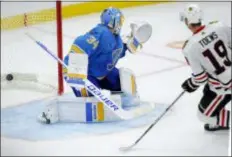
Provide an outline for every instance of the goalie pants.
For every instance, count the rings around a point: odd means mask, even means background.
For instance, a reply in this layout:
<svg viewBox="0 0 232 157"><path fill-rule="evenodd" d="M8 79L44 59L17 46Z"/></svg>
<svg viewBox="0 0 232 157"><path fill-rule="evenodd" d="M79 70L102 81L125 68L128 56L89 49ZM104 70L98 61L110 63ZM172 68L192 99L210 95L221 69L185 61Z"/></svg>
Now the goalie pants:
<svg viewBox="0 0 232 157"><path fill-rule="evenodd" d="M208 117L216 117L216 124L222 126L229 126L230 116L230 111L225 109L226 104L231 101L231 94L228 94L220 95L210 90L209 86L210 85L206 84L203 91L203 97L202 97L198 106L200 112L204 115Z"/></svg>

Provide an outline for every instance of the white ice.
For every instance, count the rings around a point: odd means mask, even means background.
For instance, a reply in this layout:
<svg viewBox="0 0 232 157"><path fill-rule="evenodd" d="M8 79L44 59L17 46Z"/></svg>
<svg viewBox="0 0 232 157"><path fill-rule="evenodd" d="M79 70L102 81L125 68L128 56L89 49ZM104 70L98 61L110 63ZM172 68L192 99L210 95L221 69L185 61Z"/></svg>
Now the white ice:
<svg viewBox="0 0 232 157"><path fill-rule="evenodd" d="M90 155L131 155L135 156L140 155L150 156L161 155L228 155L228 143L229 137L228 133L209 133L204 131L203 127L203 123L199 121L196 115L197 107L199 101L202 95L202 87L198 91L192 94L185 94L174 106L157 124L132 151L125 153L120 152L117 148L133 143L149 125L138 128L129 129L124 132L98 136L88 135L81 137L74 137L63 140L51 141L30 141L7 138L1 136L1 155L73 155L77 156ZM179 21L179 11L188 3L178 2L176 3L163 4L132 8L126 9L122 9L126 19L123 33L128 32L130 21L136 21L147 20L153 27L153 34L151 40L144 45L143 54L133 55L128 54L127 57L119 62L118 67L127 67L132 69L138 77L138 87L141 99L146 100L170 104L181 91L181 83L190 76L191 72L190 68L182 63L186 61L179 50L166 47L166 44L174 41L185 40L192 34L187 29L184 24ZM11 71L32 72L42 75L42 80L51 75L56 76L56 63L29 39L25 36L24 32L30 32L39 40L46 44L51 50L56 51L56 39L54 35L54 23L48 23L26 29L22 29L8 32L1 32L1 69L2 73ZM70 45L75 37L86 32L97 23L99 22L99 14L92 14L84 16L70 19L63 21L64 51L64 55L68 52ZM1 90L1 107L3 108L42 98L48 97L55 94L48 93L46 94L38 92L23 90ZM231 26L231 3L227 2L198 2L204 11L205 22L215 20L219 20ZM168 60L157 56L161 56L179 60L179 61ZM163 71L161 70L174 67L172 70ZM69 88L66 86L65 91L70 92ZM56 82L56 79L46 81Z"/></svg>

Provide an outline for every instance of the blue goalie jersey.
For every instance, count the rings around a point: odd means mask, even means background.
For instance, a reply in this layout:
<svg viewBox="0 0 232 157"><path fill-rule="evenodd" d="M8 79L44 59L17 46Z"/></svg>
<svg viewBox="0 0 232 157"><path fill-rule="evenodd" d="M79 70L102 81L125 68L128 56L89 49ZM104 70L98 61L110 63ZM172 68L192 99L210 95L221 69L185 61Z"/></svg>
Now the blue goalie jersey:
<svg viewBox="0 0 232 157"><path fill-rule="evenodd" d="M88 56L88 75L90 75L97 78L101 78L107 76L107 75L115 66L119 59L125 56L125 52L127 49L126 45L122 42L120 35L116 35L111 32L107 27L101 24L99 24L90 31L84 35L77 37L74 42L69 53L86 53ZM68 54L65 58L66 65L68 61Z"/></svg>

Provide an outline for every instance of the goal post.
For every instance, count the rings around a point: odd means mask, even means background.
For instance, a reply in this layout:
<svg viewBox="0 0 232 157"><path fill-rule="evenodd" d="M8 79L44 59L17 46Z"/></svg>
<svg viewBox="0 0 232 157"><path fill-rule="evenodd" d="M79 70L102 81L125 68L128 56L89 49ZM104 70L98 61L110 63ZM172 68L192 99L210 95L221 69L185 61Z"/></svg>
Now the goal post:
<svg viewBox="0 0 232 157"><path fill-rule="evenodd" d="M62 10L61 1L59 0L60 1L56 1L56 16L57 32L57 48L58 58L63 59L63 44L62 33L63 35L62 30ZM64 91L63 79L62 70L62 66L59 62L58 65L58 85L59 83L58 88L58 94L61 95Z"/></svg>

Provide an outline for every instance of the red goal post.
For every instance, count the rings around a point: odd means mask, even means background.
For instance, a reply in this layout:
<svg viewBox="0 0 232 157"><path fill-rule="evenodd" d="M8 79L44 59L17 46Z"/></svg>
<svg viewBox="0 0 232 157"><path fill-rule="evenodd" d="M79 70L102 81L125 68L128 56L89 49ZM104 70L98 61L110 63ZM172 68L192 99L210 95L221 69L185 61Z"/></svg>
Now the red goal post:
<svg viewBox="0 0 232 157"><path fill-rule="evenodd" d="M62 30L62 10L61 1L56 1L56 16L57 32L57 50L58 58L63 59L63 44L62 33L63 35ZM59 62L58 64L58 94L61 95L64 91L63 79L62 72L62 66Z"/></svg>

